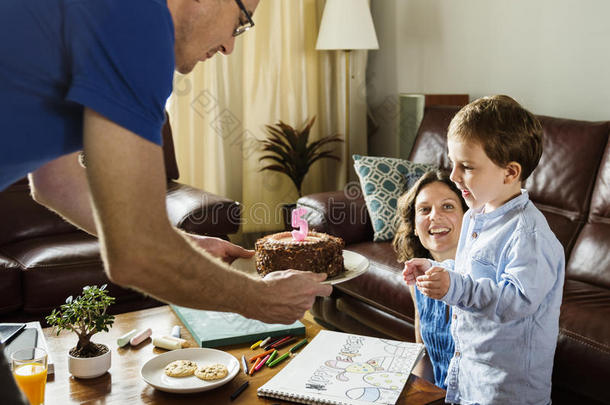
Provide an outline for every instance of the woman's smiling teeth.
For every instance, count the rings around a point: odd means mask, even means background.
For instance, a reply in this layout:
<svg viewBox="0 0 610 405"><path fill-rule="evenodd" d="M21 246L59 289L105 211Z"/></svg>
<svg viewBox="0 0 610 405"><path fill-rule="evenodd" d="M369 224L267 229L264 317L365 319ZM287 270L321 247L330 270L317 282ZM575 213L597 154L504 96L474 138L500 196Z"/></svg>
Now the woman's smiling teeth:
<svg viewBox="0 0 610 405"><path fill-rule="evenodd" d="M433 235L438 234L444 234L450 232L450 229L446 227L441 227L437 228L433 228L429 230L429 234Z"/></svg>

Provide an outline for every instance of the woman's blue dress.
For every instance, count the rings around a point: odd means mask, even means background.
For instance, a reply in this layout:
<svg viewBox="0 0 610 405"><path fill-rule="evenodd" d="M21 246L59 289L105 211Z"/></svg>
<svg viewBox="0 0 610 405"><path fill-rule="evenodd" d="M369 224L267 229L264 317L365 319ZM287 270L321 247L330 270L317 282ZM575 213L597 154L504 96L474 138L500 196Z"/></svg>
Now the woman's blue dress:
<svg viewBox="0 0 610 405"><path fill-rule="evenodd" d="M420 333L431 361L434 373L435 384L441 388L446 389L445 379L446 377L449 363L454 353L454 342L450 330L451 308L441 301L430 298L422 294L415 286L416 299L420 321Z"/></svg>

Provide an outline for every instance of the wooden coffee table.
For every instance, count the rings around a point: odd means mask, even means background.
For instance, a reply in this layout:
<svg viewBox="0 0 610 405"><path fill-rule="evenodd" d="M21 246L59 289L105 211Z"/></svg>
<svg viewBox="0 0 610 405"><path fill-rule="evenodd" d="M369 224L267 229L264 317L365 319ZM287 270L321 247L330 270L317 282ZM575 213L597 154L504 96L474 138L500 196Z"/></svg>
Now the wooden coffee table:
<svg viewBox="0 0 610 405"><path fill-rule="evenodd" d="M286 365L287 361L271 369L265 367L251 377L240 371L232 381L216 389L194 394L171 394L156 390L144 382L140 375L140 369L146 361L165 350L154 348L150 339L136 347L117 348L116 339L130 330L151 328L154 336L168 334L173 325L183 325L168 305L155 308L118 315L110 332L97 334L93 340L97 343L107 344L112 350L112 366L108 373L100 377L89 380L76 379L68 374L66 352L77 343L74 333L63 332L57 337L50 328L43 329L49 350L55 364L55 375L49 377L46 388L45 405L92 404L126 404L130 405L145 404L208 404L212 405L235 404L239 405L289 403L281 400L261 398L256 395L256 389L261 386ZM444 404L445 391L412 374L397 403L403 405L436 404ZM306 327L306 337L310 340L323 328L308 314L302 321ZM253 354L248 345L234 345L219 348L233 355L239 360L244 353L248 357ZM250 382L250 386L234 401L230 401L231 394L246 380ZM186 328L182 326L182 336L195 346L194 340Z"/></svg>

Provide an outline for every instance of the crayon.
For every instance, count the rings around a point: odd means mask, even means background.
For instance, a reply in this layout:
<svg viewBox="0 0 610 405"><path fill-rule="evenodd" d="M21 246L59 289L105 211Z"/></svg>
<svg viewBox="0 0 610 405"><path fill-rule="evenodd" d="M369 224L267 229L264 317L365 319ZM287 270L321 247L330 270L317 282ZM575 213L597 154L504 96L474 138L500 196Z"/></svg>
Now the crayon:
<svg viewBox="0 0 610 405"><path fill-rule="evenodd" d="M244 383L231 395L230 400L233 401L248 387L249 383L247 380L245 383Z"/></svg>
<svg viewBox="0 0 610 405"><path fill-rule="evenodd" d="M273 367L286 359L290 356L290 352L286 352L286 353L276 359L270 363L269 367Z"/></svg>
<svg viewBox="0 0 610 405"><path fill-rule="evenodd" d="M303 339L289 350L290 353L294 353L295 352L303 346L308 343L308 341L306 337L305 339Z"/></svg>
<svg viewBox="0 0 610 405"><path fill-rule="evenodd" d="M255 371L257 366L261 363L262 358L258 358L254 364L251 368L249 372L250 377L251 376L253 375Z"/></svg>
<svg viewBox="0 0 610 405"><path fill-rule="evenodd" d="M248 374L248 369L247 362L245 356L246 355L242 355L241 360L242 362L242 366L243 370L246 375Z"/></svg>
<svg viewBox="0 0 610 405"><path fill-rule="evenodd" d="M293 337L291 336L287 336L271 344L271 347L274 348L278 345L286 341L287 341Z"/></svg>
<svg viewBox="0 0 610 405"><path fill-rule="evenodd" d="M264 348L264 350L268 350L273 345L287 338L291 337L290 334L289 336L283 337L275 340L268 344Z"/></svg>
<svg viewBox="0 0 610 405"><path fill-rule="evenodd" d="M249 359L250 364L251 363L255 361L256 359L261 358L267 355L272 353L274 349L271 349L264 352L254 356Z"/></svg>
<svg viewBox="0 0 610 405"><path fill-rule="evenodd" d="M288 339L278 343L273 346L271 348L278 349L287 345L296 340L294 339L296 338L292 337Z"/></svg>
<svg viewBox="0 0 610 405"><path fill-rule="evenodd" d="M266 365L269 366L270 364L275 358L279 352L276 350L274 350L272 354L271 354L269 359L267 360Z"/></svg>
<svg viewBox="0 0 610 405"><path fill-rule="evenodd" d="M253 350L257 347L262 343L262 340L260 340L256 342L250 346L250 349Z"/></svg>
<svg viewBox="0 0 610 405"><path fill-rule="evenodd" d="M264 366L266 362L270 357L270 355L265 356L267 357L262 358L262 359L258 366L255 367L255 371L257 371L261 369Z"/></svg>

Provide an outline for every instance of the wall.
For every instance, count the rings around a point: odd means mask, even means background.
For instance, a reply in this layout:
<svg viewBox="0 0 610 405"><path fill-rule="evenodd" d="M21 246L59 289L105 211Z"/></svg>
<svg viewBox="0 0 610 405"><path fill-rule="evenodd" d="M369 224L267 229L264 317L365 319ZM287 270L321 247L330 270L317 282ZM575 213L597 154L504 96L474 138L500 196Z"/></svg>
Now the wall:
<svg viewBox="0 0 610 405"><path fill-rule="evenodd" d="M508 94L534 113L586 120L610 120L610 0L372 0L371 8L380 44L380 50L368 52L367 85L369 110L378 128L373 134L369 128L369 153L373 155L396 156L396 110L398 93L468 93L472 99L491 94Z"/></svg>

